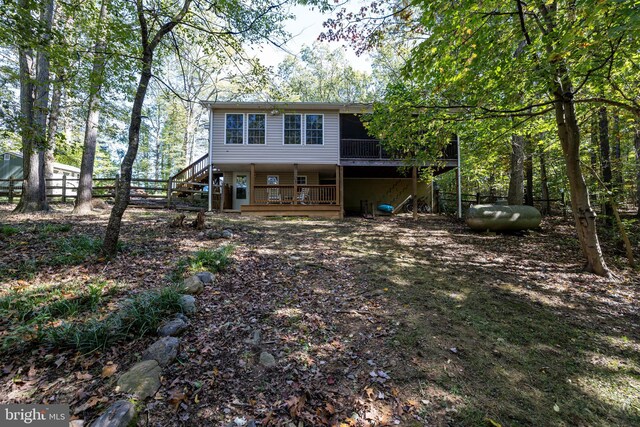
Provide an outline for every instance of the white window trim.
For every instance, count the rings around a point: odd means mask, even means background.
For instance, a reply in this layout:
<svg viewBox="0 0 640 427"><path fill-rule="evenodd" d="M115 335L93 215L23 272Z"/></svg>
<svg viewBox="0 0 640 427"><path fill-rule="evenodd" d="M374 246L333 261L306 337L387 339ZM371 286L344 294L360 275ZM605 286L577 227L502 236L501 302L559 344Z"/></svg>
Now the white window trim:
<svg viewBox="0 0 640 427"><path fill-rule="evenodd" d="M9 153L5 153L3 157L3 159L5 162L10 161L11 157L11 154Z"/></svg>
<svg viewBox="0 0 640 427"><path fill-rule="evenodd" d="M297 179L302 178L304 178L304 184L301 184L296 182L296 185L308 185L308 176L306 175L297 175Z"/></svg>
<svg viewBox="0 0 640 427"><path fill-rule="evenodd" d="M303 124L304 132L303 138L304 140L304 145L319 146L324 146L325 140L325 115L322 113L313 113L309 114L305 114L304 117L304 126ZM322 143L320 144L307 144L306 139L306 117L309 115L317 115L321 116L322 120Z"/></svg>
<svg viewBox="0 0 640 427"><path fill-rule="evenodd" d="M266 113L262 112L249 112L245 114L245 119L243 119L243 142L245 145L258 146L263 146L267 145L268 117ZM265 118L264 122L265 124L264 130L265 134L264 143L262 144L249 144L248 131L249 131L248 126L249 124L248 117L250 114L257 115L263 115Z"/></svg>
<svg viewBox="0 0 640 427"><path fill-rule="evenodd" d="M266 184L267 185L279 185L279 175L275 175L271 174L269 175L267 175ZM269 178L271 177L276 177L276 179L278 183L276 184L270 184L269 182Z"/></svg>
<svg viewBox="0 0 640 427"><path fill-rule="evenodd" d="M311 113L307 114L297 113L284 113L282 116L282 145L293 147L296 146L324 146L325 144L325 113ZM301 144L285 144L285 115L297 115L301 116ZM306 117L309 115L318 115L322 117L322 144L307 144L306 139Z"/></svg>
<svg viewBox="0 0 640 427"><path fill-rule="evenodd" d="M246 118L244 113L239 113L227 112L229 113L225 113L224 126L224 144L227 145L237 146L238 145L242 145L246 144L246 137L245 139L246 131ZM242 143L243 144L232 144L227 142L227 127L226 129L227 119L228 115L239 115L243 116Z"/></svg>
<svg viewBox="0 0 640 427"><path fill-rule="evenodd" d="M282 114L282 145L289 147L301 146L304 145L304 114L298 113L286 113ZM301 116L301 133L300 144L286 144L285 141L285 120L286 116L293 116L291 115L296 115Z"/></svg>

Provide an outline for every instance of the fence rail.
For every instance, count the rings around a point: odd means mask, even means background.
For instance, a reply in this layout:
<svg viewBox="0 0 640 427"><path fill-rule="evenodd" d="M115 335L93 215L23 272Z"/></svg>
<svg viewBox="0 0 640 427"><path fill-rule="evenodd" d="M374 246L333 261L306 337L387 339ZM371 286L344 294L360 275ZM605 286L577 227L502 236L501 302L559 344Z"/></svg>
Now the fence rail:
<svg viewBox="0 0 640 427"><path fill-rule="evenodd" d="M152 179L132 178L130 187L132 199L167 199L168 185L168 180ZM71 178L64 176L61 178L51 178L45 179L46 192L49 199L59 199L63 202L77 198L77 189L79 182L79 178ZM110 198L115 197L117 178L93 178L92 197L97 198ZM22 179L16 178L0 179L0 198L5 198L12 204L15 199L19 199L22 193Z"/></svg>
<svg viewBox="0 0 640 427"><path fill-rule="evenodd" d="M451 192L444 192L436 190L434 193L434 212L439 213L450 213L451 210L455 211L457 203L457 193ZM471 194L467 193L461 193L463 210L474 204L504 202L508 199L506 196L491 194L484 195L480 193ZM549 199L533 198L533 206L540 207L543 214L552 214L555 208L562 211L566 217L567 207L564 193L561 193L561 198Z"/></svg>

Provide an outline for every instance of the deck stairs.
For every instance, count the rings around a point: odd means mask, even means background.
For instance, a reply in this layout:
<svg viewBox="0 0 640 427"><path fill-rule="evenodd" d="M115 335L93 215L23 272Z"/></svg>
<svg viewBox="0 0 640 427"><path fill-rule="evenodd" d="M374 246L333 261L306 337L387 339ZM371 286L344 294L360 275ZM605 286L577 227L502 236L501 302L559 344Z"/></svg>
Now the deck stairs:
<svg viewBox="0 0 640 427"><path fill-rule="evenodd" d="M400 206L406 202L407 197L410 197L411 193L411 187L412 183L411 180L406 180L402 179L404 180L399 180L394 183L384 196L382 200L383 202L395 207ZM395 208L394 211L395 214Z"/></svg>
<svg viewBox="0 0 640 427"><path fill-rule="evenodd" d="M195 191L201 191L202 184L207 182L208 178L209 160L209 154L207 153L171 177L169 181L172 194L179 196L191 194Z"/></svg>

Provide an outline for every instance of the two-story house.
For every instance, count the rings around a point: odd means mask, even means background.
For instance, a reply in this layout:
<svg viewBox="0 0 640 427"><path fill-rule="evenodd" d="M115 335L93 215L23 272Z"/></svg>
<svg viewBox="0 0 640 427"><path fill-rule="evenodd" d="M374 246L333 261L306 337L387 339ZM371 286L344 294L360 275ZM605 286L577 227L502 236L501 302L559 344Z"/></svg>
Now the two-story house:
<svg viewBox="0 0 640 427"><path fill-rule="evenodd" d="M404 165L403 161L391 158L381 147L380 142L369 135L360 119L361 115L371 111L371 104L354 104L285 102L203 102L209 110L209 153L171 179L176 182L192 180L197 177L208 176L210 189L220 183L221 193L216 199L214 190L209 193L209 209L229 209L245 215L293 215L341 218L347 212L359 212L363 201L396 205L412 194L427 195L431 189L425 184L416 182L415 174L402 175L397 167ZM438 173L458 167L456 146L446 150L445 158L439 162Z"/></svg>

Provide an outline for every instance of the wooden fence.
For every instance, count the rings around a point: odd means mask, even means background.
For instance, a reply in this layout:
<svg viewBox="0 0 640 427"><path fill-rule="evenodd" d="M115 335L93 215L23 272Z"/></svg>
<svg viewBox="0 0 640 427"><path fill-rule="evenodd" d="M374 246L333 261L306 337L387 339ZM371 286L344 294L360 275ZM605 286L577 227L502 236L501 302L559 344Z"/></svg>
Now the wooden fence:
<svg viewBox="0 0 640 427"><path fill-rule="evenodd" d="M443 192L435 189L434 194L434 213L447 213L456 212L457 208L457 193L451 192ZM553 199L547 199L533 198L533 206L538 208L545 214L551 215L553 211L561 210L566 217L567 211L567 207L564 193L561 193L561 198ZM461 193L463 210L473 204L490 203L494 203L507 200L507 197L494 194L483 195L480 193L471 194ZM548 206L549 209L544 209Z"/></svg>

